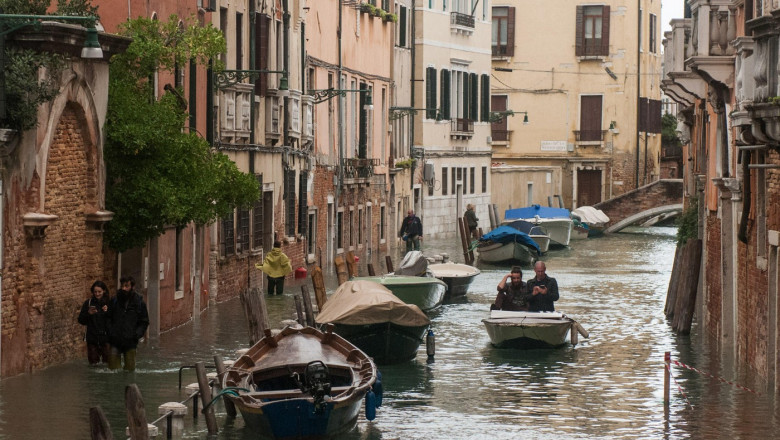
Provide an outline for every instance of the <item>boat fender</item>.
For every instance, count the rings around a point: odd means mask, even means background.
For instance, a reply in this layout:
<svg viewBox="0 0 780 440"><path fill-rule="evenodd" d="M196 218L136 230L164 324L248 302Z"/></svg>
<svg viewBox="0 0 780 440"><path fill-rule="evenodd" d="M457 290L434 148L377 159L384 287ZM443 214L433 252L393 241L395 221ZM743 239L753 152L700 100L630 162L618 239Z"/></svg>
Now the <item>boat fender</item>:
<svg viewBox="0 0 780 440"><path fill-rule="evenodd" d="M366 395L365 400L365 415L367 420L371 421L376 418L376 397L375 393L371 390L369 390Z"/></svg>
<svg viewBox="0 0 780 440"><path fill-rule="evenodd" d="M381 372L377 370L377 378L372 388L375 394L376 398L376 408L381 407L382 403L383 395L383 391L382 376Z"/></svg>
<svg viewBox="0 0 780 440"><path fill-rule="evenodd" d="M426 338L426 350L428 358L428 362L430 363L434 361L435 351L435 336L433 331L429 328Z"/></svg>
<svg viewBox="0 0 780 440"><path fill-rule="evenodd" d="M576 329L580 335L587 339L589 338L589 332L586 331L579 323L575 321L574 326L575 324Z"/></svg>

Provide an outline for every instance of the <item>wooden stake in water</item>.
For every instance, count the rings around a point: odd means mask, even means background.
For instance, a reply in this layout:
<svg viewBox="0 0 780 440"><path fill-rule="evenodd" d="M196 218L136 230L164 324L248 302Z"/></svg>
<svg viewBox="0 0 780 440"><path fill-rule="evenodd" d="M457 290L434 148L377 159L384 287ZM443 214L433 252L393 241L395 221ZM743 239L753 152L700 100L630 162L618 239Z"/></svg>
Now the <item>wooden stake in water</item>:
<svg viewBox="0 0 780 440"><path fill-rule="evenodd" d="M666 351L664 357L664 404L668 406L670 399L670 352Z"/></svg>

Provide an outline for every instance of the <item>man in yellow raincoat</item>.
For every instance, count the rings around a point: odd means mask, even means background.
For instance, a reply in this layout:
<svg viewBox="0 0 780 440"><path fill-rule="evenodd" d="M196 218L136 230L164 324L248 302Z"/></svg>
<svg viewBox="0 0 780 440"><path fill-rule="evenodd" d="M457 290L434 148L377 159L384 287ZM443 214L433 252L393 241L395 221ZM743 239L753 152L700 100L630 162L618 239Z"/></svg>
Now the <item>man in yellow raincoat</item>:
<svg viewBox="0 0 780 440"><path fill-rule="evenodd" d="M285 276L292 271L290 260L281 250L281 241L275 241L272 250L266 255L262 265L256 264L256 268L260 269L267 275L268 295L273 295L274 291L278 295L283 294Z"/></svg>

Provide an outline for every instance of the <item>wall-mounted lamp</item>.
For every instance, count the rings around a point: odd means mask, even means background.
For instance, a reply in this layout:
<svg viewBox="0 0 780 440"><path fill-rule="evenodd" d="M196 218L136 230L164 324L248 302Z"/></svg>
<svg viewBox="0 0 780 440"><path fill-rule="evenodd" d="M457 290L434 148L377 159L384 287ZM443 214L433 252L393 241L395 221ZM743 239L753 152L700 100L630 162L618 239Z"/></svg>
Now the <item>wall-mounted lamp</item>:
<svg viewBox="0 0 780 440"><path fill-rule="evenodd" d="M372 94L370 92L366 94L364 105L364 109L367 110L373 110ZM367 89L363 89L367 91L369 90Z"/></svg>
<svg viewBox="0 0 780 440"><path fill-rule="evenodd" d="M422 111L426 112L426 116L430 119L438 119L439 114L439 110L436 108L417 108L398 106L394 106L390 108L389 120L395 120L400 119L406 116L416 115L418 111Z"/></svg>
<svg viewBox="0 0 780 440"><path fill-rule="evenodd" d="M529 120L528 116L527 111L522 111L504 110L502 111L491 111L489 117L489 122L493 123L497 123L502 122L505 118L509 116L513 116L516 114L524 114L523 125L529 125Z"/></svg>
<svg viewBox="0 0 780 440"><path fill-rule="evenodd" d="M81 58L86 59L103 59L103 52L98 40L97 30L93 24L87 28L87 32L85 40L84 45L81 52Z"/></svg>
<svg viewBox="0 0 780 440"><path fill-rule="evenodd" d="M314 98L314 104L318 104L329 100L337 96L345 96L347 92L358 93L365 93L367 94L363 109L369 110L373 109L371 89L366 88L362 89L338 89L330 88L328 89L315 89L309 90L309 94Z"/></svg>
<svg viewBox="0 0 780 440"><path fill-rule="evenodd" d="M615 120L610 122L609 131L613 134L618 134L619 132L618 128L617 128Z"/></svg>
<svg viewBox="0 0 780 440"><path fill-rule="evenodd" d="M262 74L277 73L282 75L279 81L278 96L285 96L289 95L287 71L282 70L224 70L214 73L214 88L219 89L226 88L249 79L252 81L256 81Z"/></svg>

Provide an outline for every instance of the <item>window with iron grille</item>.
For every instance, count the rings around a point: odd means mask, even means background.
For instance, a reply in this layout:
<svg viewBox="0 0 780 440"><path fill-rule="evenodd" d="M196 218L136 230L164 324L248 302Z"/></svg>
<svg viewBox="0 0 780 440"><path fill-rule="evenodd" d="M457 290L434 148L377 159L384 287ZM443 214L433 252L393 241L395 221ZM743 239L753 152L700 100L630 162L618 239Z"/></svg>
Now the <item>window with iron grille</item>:
<svg viewBox="0 0 780 440"><path fill-rule="evenodd" d="M385 240L386 217L386 210L385 206L380 206L380 213L379 228L380 240Z"/></svg>
<svg viewBox="0 0 780 440"><path fill-rule="evenodd" d="M284 192L285 204L285 229L286 235L291 237L295 236L295 226L296 228L295 219L296 204L295 191L295 175L296 173L294 169L288 169L284 171L285 188Z"/></svg>
<svg viewBox="0 0 780 440"><path fill-rule="evenodd" d="M239 254L240 253L249 251L250 237L250 213L249 209L238 209L238 221L237 230L236 249Z"/></svg>
<svg viewBox="0 0 780 440"><path fill-rule="evenodd" d="M235 254L234 224L234 213L232 212L222 219L222 243L225 256L229 256Z"/></svg>
<svg viewBox="0 0 780 440"><path fill-rule="evenodd" d="M252 246L255 250L263 247L264 216L263 207L263 178L262 174L257 174L256 177L260 191L259 198L254 203L252 215L253 217Z"/></svg>
<svg viewBox="0 0 780 440"><path fill-rule="evenodd" d="M305 171L301 171L299 179L298 209L298 232L305 236L308 234L308 221L307 217L308 209L307 191L308 183L308 172Z"/></svg>
<svg viewBox="0 0 780 440"><path fill-rule="evenodd" d="M316 245L316 219L317 211L310 211L307 216L308 220L307 230L309 231L306 236L307 236L307 255L315 255Z"/></svg>

